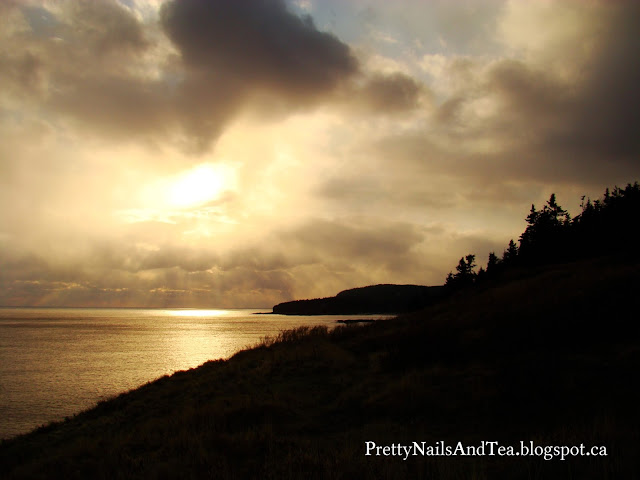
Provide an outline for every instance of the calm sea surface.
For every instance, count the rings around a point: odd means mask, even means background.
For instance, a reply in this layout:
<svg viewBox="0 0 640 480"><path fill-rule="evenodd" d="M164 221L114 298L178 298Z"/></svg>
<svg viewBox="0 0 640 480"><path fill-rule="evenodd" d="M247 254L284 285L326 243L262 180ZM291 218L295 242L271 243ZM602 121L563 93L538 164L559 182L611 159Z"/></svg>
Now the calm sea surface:
<svg viewBox="0 0 640 480"><path fill-rule="evenodd" d="M255 344L264 336L273 336L282 330L304 325L326 325L333 328L337 319L355 318L351 316L290 316L253 314L264 310L116 309L12 308L0 308L0 439L27 432L43 424L69 416L91 407L98 402L167 374L195 367L211 359L226 358L242 349ZM356 318L367 318L360 314Z"/></svg>

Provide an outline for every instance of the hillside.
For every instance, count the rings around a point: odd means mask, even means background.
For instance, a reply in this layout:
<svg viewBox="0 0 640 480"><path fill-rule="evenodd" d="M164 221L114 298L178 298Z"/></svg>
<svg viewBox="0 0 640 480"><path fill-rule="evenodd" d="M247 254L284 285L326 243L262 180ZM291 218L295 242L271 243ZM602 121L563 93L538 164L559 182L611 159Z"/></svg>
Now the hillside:
<svg viewBox="0 0 640 480"><path fill-rule="evenodd" d="M415 311L425 307L441 296L443 291L442 287L436 286L431 287L415 285L401 285L381 284L351 289L340 292L334 297L293 301L281 303L273 307L273 313L292 315L362 314L391 314Z"/></svg>
<svg viewBox="0 0 640 480"><path fill-rule="evenodd" d="M207 362L202 367L158 380L65 421L0 444L0 470L5 478L433 478L438 479L637 478L640 471L640 411L640 389L636 380L640 364L640 336L636 296L640 286L640 261L608 256L513 272L502 283L456 293L423 311L364 326L339 327L330 332L320 328L289 331L224 361ZM398 456L365 456L366 441L382 445L439 442L477 444L484 440L509 445L532 441L541 446L604 445L608 456L570 457L564 460L533 457L410 456L406 461Z"/></svg>

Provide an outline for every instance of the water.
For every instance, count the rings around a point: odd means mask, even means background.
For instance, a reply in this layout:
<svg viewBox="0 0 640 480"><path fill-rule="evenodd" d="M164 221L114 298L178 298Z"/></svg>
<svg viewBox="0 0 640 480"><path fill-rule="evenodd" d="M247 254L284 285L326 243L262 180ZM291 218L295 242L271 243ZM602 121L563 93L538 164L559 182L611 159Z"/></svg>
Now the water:
<svg viewBox="0 0 640 480"><path fill-rule="evenodd" d="M261 310L98 309L27 308L0 308L0 438L6 438L29 431L43 424L65 418L95 405L98 401L109 398L167 374L195 367L211 359L227 358L242 349L253 345L266 336L274 336L282 330L304 325L326 325L333 328L337 319L347 319L355 316L311 316L254 315ZM356 318L367 318L360 314Z"/></svg>

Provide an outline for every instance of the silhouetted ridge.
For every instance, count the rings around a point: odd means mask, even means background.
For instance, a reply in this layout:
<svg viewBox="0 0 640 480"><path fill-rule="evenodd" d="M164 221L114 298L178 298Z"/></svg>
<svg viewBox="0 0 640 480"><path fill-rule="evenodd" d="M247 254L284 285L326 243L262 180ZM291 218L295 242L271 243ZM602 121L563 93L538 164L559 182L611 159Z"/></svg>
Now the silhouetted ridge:
<svg viewBox="0 0 640 480"><path fill-rule="evenodd" d="M273 307L273 313L295 315L349 314L403 313L418 310L425 307L441 296L442 292L442 286L431 287L415 285L403 285L382 284L351 289L339 292L336 296L316 299L298 300L282 303Z"/></svg>

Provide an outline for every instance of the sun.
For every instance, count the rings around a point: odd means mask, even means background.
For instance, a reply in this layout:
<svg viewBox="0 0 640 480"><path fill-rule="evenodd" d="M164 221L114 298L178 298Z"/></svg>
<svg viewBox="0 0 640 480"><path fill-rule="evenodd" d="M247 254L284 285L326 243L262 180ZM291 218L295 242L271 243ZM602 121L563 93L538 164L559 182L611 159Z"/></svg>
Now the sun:
<svg viewBox="0 0 640 480"><path fill-rule="evenodd" d="M161 176L139 186L136 205L120 212L128 222L137 222L154 220L169 223L176 223L180 217L185 218L200 215L208 215L215 210L221 215L225 210L222 204L230 200L237 191L238 186L237 177L238 164L226 161L219 161L198 164L170 175Z"/></svg>
<svg viewBox="0 0 640 480"><path fill-rule="evenodd" d="M202 205L218 199L227 188L227 185L230 180L230 174L224 165L206 163L199 165L189 170L178 175L175 179L171 181L166 192L168 205L178 208L184 208Z"/></svg>

